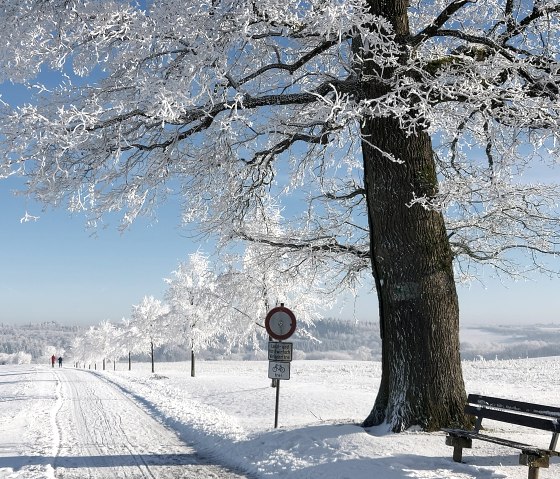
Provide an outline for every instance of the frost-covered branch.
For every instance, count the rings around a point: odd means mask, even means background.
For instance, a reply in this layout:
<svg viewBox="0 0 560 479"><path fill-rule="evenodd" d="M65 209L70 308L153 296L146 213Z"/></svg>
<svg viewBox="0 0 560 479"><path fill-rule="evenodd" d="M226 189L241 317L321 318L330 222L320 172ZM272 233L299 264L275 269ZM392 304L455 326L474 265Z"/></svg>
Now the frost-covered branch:
<svg viewBox="0 0 560 479"><path fill-rule="evenodd" d="M260 238L254 237L239 231L238 236L244 240L290 250L307 250L315 252L327 252L331 254L349 254L354 255L360 258L369 258L369 251L360 250L354 246L340 244L334 237L314 238L304 238L296 242L292 242L288 239L284 240L280 239L274 240L267 238Z"/></svg>
<svg viewBox="0 0 560 479"><path fill-rule="evenodd" d="M421 42L428 38L434 37L445 23L447 23L453 16L457 12L465 5L473 2L473 0L454 0L448 4L430 24L420 32L410 39L409 42L412 46L416 46Z"/></svg>
<svg viewBox="0 0 560 479"><path fill-rule="evenodd" d="M411 35L395 35L389 20L372 15L369 3L358 0L288 0L280 7L273 1L231 3L206 1L156 2L147 11L117 0L102 2L27 1L7 3L2 15L0 70L2 78L27 85L33 95L25 103L3 98L0 113L2 160L0 175L23 174L30 194L42 202L86 213L88 224L97 227L118 213L124 229L140 215L156 215L158 206L171 196L180 194L184 208L183 221L196 224L200 232L217 235L220 242L255 239L293 253L325 254L338 273L368 268L369 242L363 179L363 145L396 165L402 160L382 149L359 129L365 120L392 118L410 138L420 132L431 134L438 157L439 193L431 199L418 192L406 201L445 212L458 261L476 259L498 265L514 246L528 253L529 263L533 265L533 252L555 253L557 207L549 202L557 192L535 184L531 194L547 203L546 215L533 215L532 204L519 204L514 217L505 202L532 163L555 164L560 156L559 62L560 8L557 2L534 2L447 0L411 3L408 13ZM282 209L287 241L253 232L249 223L273 203ZM40 69L52 75L47 85L41 85Z"/></svg>

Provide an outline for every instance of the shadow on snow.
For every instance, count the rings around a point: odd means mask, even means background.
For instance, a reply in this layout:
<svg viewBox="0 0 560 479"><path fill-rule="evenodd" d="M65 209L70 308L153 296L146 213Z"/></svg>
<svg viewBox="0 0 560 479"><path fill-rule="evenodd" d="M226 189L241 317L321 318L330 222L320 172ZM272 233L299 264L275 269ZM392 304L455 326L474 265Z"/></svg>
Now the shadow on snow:
<svg viewBox="0 0 560 479"><path fill-rule="evenodd" d="M173 466L196 465L209 465L202 462L193 454L141 454L139 455L110 455L88 456L8 456L0 457L0 468L10 468L16 470L26 466L35 465L51 465L56 468L90 468L148 466Z"/></svg>

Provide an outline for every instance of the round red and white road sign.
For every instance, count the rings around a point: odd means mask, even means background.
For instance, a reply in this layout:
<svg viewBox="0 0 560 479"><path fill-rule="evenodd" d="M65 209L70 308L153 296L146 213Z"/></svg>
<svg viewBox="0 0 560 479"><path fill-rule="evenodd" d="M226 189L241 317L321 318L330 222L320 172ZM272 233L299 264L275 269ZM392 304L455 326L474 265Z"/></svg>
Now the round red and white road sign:
<svg viewBox="0 0 560 479"><path fill-rule="evenodd" d="M276 340L284 340L292 336L296 328L296 319L294 313L289 309L283 306L273 308L269 311L265 319L265 327L269 335Z"/></svg>

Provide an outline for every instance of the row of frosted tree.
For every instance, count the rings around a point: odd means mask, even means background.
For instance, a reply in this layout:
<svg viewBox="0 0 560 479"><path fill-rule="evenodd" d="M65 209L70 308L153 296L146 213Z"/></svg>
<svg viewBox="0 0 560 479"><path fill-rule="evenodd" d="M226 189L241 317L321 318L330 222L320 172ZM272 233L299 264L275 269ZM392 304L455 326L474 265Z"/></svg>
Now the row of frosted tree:
<svg viewBox="0 0 560 479"><path fill-rule="evenodd" d="M322 310L329 306L333 298L328 292L314 285L314 281L303 268L298 271L286 267L284 259L275 249L265 245L253 245L247 249L243 255L228 256L228 262L215 263L201 251L194 253L164 280L167 286L163 299L158 299L151 295L145 295L137 305L133 305L130 318L123 318L117 325L107 320L89 328L85 334L76 338L70 352L75 364L82 367L106 368L107 360L114 363L126 357L131 369L131 356L139 354L149 354L154 372L154 349L167 345L179 346L190 352L191 362L191 376L195 376L195 361L197 354L210 348L219 348L227 355L233 348L251 345L255 350L259 348L259 340L265 336L264 319L268 310L283 302L297 314L300 335L308 334L305 328L319 318Z"/></svg>

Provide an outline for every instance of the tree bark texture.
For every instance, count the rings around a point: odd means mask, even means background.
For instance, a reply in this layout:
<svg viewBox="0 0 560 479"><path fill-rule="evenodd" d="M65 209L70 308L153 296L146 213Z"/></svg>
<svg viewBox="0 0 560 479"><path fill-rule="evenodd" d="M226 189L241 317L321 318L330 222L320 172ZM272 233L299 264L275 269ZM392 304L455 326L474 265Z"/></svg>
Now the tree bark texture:
<svg viewBox="0 0 560 479"><path fill-rule="evenodd" d="M426 430L436 430L442 427L467 425L463 409L466 398L459 353L459 309L452 265L452 255L442 213L409 203L415 197L432 197L437 191L437 177L430 136L423 131L409 136L402 130L396 117L368 118L362 123L364 176L370 229L371 257L379 304L382 345L382 374L379 392L372 411L363 424L367 427L387 422L395 433L416 425ZM398 37L408 35L407 0L370 0L372 11L391 20ZM372 81L364 88L371 99L384 94L385 83ZM365 64L362 74L377 73L368 77L379 77L376 64Z"/></svg>
<svg viewBox="0 0 560 479"><path fill-rule="evenodd" d="M403 164L396 163L380 155L378 151L364 144L365 182L371 231L371 248L373 271L375 277L379 302L382 345L382 374L380 390L372 412L365 422L366 426L387 421L396 432L417 424L428 431L445 426L464 424L463 408L466 400L459 353L459 310L452 266L452 258L443 218L440 212L426 210L420 205L408 206L414 195L434 194L435 169L429 135L423 133L409 138L399 129L396 119L374 119L366 122L363 132L371 143L403 160Z"/></svg>

